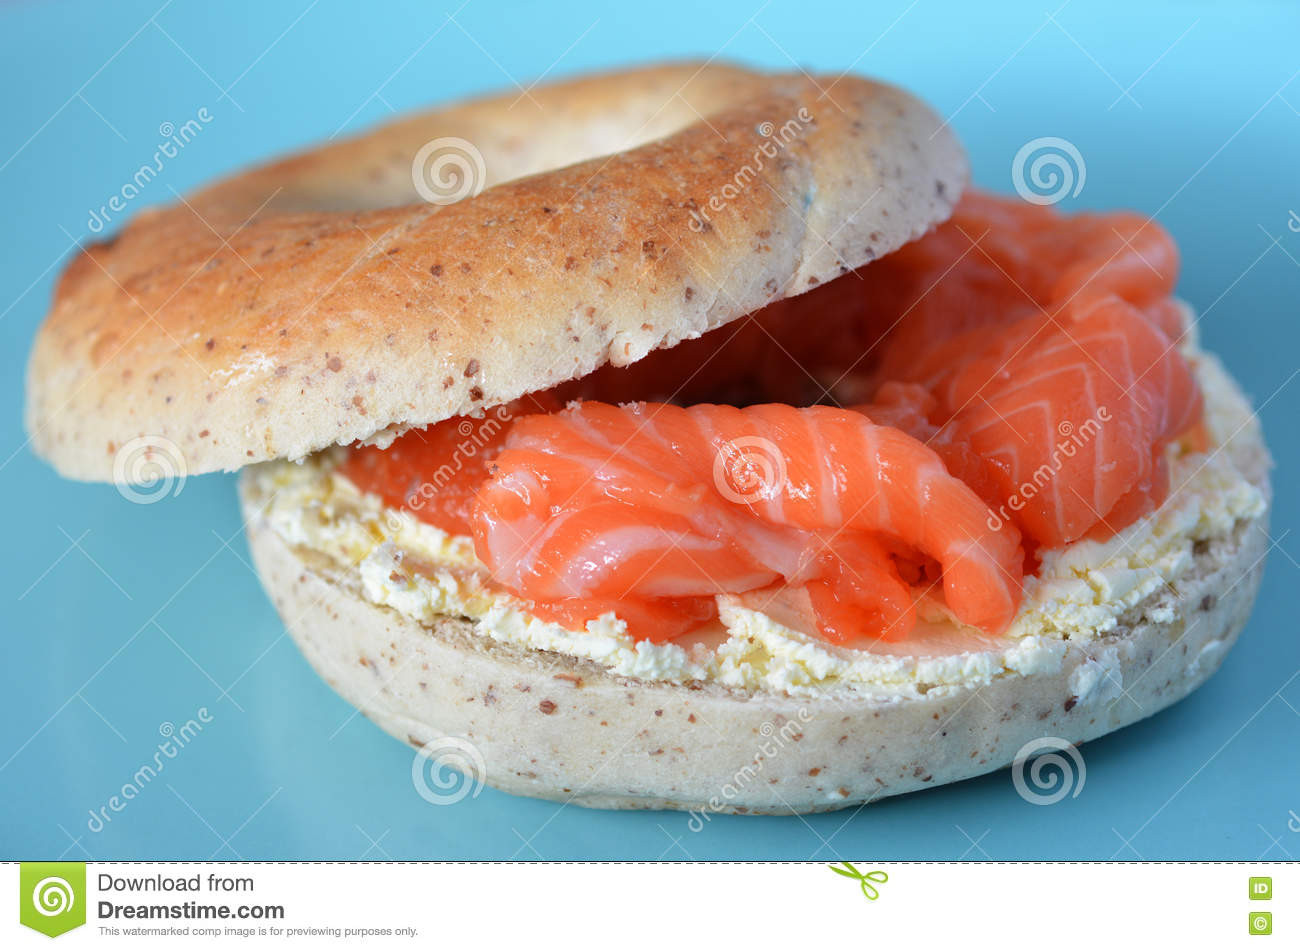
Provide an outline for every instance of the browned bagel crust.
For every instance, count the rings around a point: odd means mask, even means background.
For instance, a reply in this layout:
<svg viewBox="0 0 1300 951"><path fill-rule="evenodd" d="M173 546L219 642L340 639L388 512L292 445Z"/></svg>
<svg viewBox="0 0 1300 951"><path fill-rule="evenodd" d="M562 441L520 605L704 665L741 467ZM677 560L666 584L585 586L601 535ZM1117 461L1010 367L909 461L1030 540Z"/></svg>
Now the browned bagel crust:
<svg viewBox="0 0 1300 951"><path fill-rule="evenodd" d="M159 437L177 444L189 473L227 469L361 439L391 425L420 425L507 400L689 338L843 273L907 242L948 216L967 179L966 161L953 136L930 110L903 91L858 78L810 80L800 75L763 75L727 66L682 64L590 77L435 111L236 176L168 208L143 212L114 240L89 247L67 267L30 359L26 421L36 450L71 478L112 479L115 451L137 436ZM447 206L421 202L412 183L412 160L422 145L443 135L468 139L483 155L489 188L476 197ZM786 127L797 133L769 159L759 154Z"/></svg>

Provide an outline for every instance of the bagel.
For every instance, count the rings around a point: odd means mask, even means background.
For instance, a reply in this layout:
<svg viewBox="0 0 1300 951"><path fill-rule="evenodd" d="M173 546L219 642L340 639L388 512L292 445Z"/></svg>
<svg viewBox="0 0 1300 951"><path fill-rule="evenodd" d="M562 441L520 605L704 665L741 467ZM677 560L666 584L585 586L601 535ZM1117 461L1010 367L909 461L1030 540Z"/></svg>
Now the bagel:
<svg viewBox="0 0 1300 951"><path fill-rule="evenodd" d="M685 63L536 87L536 108L516 107L514 94L438 110L236 176L164 209L143 212L114 239L85 249L64 272L30 358L26 423L35 449L68 478L109 480L120 447L143 437L182 457L189 473L226 470L357 441L386 428L416 426L489 407L588 373L603 363L625 364L838 276L902 245L946 217L967 180L967 165L957 141L928 108L899 89L848 77L822 97L831 80L765 75L726 66ZM432 186L412 169L423 148L442 142L466 179L434 166ZM709 211L713 196L725 202L725 215Z"/></svg>
<svg viewBox="0 0 1300 951"><path fill-rule="evenodd" d="M440 424L513 421L513 406L556 398L627 403L678 393L748 326L788 357L823 312L852 306L859 280L922 245L960 209L969 171L947 124L906 92L867 79L771 75L713 63L658 66L532 87L533 110L508 95L451 106L243 173L132 221L117 238L85 249L66 269L30 357L26 419L34 447L66 477L121 481L137 475L122 456L139 444L185 474L235 469L254 565L287 628L320 677L383 729L437 761L444 744L464 755L445 762L507 792L605 808L679 808L697 813L807 813L843 808L1000 769L1046 742L1077 745L1150 715L1189 694L1216 670L1248 618L1268 551L1269 455L1249 403L1215 358L1197 347L1189 314L1159 294L1134 293L1133 316L1164 351L1159 386L1182 386L1193 428L1143 404L1140 425L1165 424L1123 523L1096 537L1078 530L1030 549L1026 516L988 503L946 468L962 461L915 444L947 438L923 419L832 412L835 425L898 429L931 480L974 507L1018 575L1028 549L1037 570L1006 588L1019 602L1009 626L972 621L946 603L947 562L901 530L889 565L908 562L922 623L904 636L833 641L744 596L758 585L718 591L715 618L686 636L634 637L622 603L581 627L556 620L542 600L503 586L480 530L442 528L419 505L453 490L426 475L423 500L356 480L349 460L434 438ZM672 498L680 512L719 504L706 485ZM856 377L813 389L832 399L866 384ZM549 405L519 412L549 422L576 418ZM744 350L730 358L741 377L758 376ZM804 404L797 384L764 399ZM1115 313L1113 300L1086 300L1090 312ZM502 485L503 455L481 474ZM613 455L600 470L619 489ZM827 319L827 349L843 347ZM474 464L457 455L448 475Z"/></svg>

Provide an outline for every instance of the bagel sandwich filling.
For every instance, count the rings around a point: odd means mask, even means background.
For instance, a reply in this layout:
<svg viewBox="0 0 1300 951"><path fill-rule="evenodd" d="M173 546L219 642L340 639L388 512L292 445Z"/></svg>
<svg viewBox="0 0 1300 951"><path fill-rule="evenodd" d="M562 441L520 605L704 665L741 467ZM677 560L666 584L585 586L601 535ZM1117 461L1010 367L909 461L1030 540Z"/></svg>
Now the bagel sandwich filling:
<svg viewBox="0 0 1300 951"><path fill-rule="evenodd" d="M1096 640L1140 613L1152 617L1204 549L1265 513L1264 489L1240 445L1256 431L1247 404L1213 358L1197 349L1187 309L1172 297L1179 257L1170 236L1144 217L1124 213L1065 216L1049 208L968 191L946 224L866 266L687 342L484 411L250 470L247 486L273 529L291 546L322 556L369 600L430 625L446 615L470 619L481 636L594 661L623 676L791 692L913 684L964 684L1059 666L1067 642ZM1095 673L1076 695L1105 690L1105 672Z"/></svg>

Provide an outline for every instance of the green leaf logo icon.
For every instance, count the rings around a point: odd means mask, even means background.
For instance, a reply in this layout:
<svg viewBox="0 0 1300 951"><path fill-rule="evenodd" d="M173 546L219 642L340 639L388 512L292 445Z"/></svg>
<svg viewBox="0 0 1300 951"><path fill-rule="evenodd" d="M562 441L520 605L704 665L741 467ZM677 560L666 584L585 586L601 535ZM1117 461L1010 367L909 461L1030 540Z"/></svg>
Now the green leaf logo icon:
<svg viewBox="0 0 1300 951"><path fill-rule="evenodd" d="M50 937L55 937L84 924L86 920L86 863L68 862L23 862L20 868L19 919L22 924Z"/></svg>

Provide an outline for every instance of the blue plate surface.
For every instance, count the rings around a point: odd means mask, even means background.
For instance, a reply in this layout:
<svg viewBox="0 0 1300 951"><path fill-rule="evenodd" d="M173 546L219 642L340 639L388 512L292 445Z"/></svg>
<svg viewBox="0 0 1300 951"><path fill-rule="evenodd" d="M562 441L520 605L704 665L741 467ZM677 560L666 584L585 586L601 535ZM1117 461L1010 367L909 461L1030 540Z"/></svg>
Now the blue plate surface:
<svg viewBox="0 0 1300 951"><path fill-rule="evenodd" d="M1294 4L978 4L899 0L881 3L755 2L527 5L501 2L354 4L342 0L54 2L0 5L0 339L0 498L5 501L0 567L3 661L0 666L0 858L577 858L1276 859L1300 856L1300 644L1294 602L1300 583L1296 493L1300 286L1300 14ZM806 818L714 818L697 831L681 813L601 813L485 791L450 807L426 804L410 782L412 750L388 738L329 691L296 652L249 567L231 476L191 477L180 494L154 505L133 505L110 486L64 482L30 452L20 418L26 355L62 264L97 228L91 216L154 158L165 132L206 110L212 121L126 204L129 215L248 163L432 102L634 61L715 54L771 67L866 71L914 89L949 117L966 144L980 185L1009 192L1013 157L1025 142L1050 135L1070 140L1086 162L1085 184L1063 208L1132 208L1154 214L1178 238L1185 261L1180 293L1200 309L1203 342L1220 353L1259 406L1278 463L1269 570L1252 621L1221 671L1188 701L1085 748L1086 782L1079 795L1045 809L1023 801L1005 772L849 812ZM165 733L203 710L211 719L119 812L105 807L153 759Z"/></svg>

